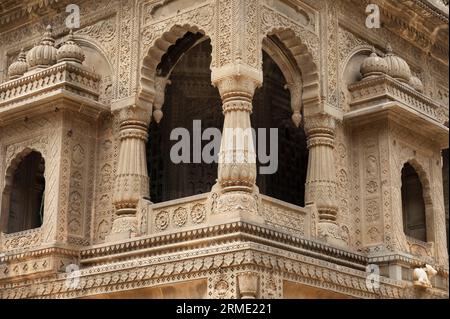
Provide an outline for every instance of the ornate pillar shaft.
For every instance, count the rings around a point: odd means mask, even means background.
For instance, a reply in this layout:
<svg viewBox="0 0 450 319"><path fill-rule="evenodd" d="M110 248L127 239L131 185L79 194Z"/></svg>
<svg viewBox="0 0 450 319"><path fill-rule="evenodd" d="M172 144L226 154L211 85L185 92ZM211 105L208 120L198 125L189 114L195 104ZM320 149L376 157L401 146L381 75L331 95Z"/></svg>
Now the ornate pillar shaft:
<svg viewBox="0 0 450 319"><path fill-rule="evenodd" d="M252 68L242 64L237 63L233 65L213 70L213 82L218 88L223 101L224 123L218 169L218 183L213 187L212 196L219 197L213 211L217 212L219 221L223 221L222 216L226 216L227 220L234 219L259 220L258 210L259 204L259 191L256 185L256 155L250 117L252 110L252 101L255 90L262 82L262 73Z"/></svg>
<svg viewBox="0 0 450 319"><path fill-rule="evenodd" d="M133 106L119 110L120 126L119 138L120 140L120 147L113 202L116 209L116 216L109 239L118 239L129 238L137 233L137 222L136 209L141 198L149 195L149 181L147 169L146 154L146 144L148 137L148 126L150 119L151 113L143 109Z"/></svg>
<svg viewBox="0 0 450 319"><path fill-rule="evenodd" d="M239 191L252 192L256 181L256 156L254 148L252 131L251 130L250 115L252 111L252 99L256 84L249 79L236 76L221 80L218 84L219 89L223 102L224 124L221 146L221 150L219 154L218 180L224 192L235 191Z"/></svg>
<svg viewBox="0 0 450 319"><path fill-rule="evenodd" d="M339 228L337 224L337 213L338 215L336 172L334 160L335 128L335 119L328 115L322 114L311 117L305 121L305 127L308 138L309 158L307 177L305 198L307 203L315 203L318 209L319 217L318 233L319 237L330 241L334 241L338 244L342 244Z"/></svg>

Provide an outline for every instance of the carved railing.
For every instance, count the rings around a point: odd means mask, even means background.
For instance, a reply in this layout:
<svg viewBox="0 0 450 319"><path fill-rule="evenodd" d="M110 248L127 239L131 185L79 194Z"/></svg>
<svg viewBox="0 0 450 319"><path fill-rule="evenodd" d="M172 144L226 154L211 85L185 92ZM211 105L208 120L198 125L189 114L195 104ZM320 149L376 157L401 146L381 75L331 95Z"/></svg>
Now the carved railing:
<svg viewBox="0 0 450 319"><path fill-rule="evenodd" d="M180 199L156 204L147 203L148 207L147 212L147 220L148 234L163 233L169 233L192 228L201 227L207 225L211 215L210 209L208 201L209 193ZM304 208L281 201L267 196L261 195L262 200L260 210L266 225L273 229L297 236L301 236L307 238L311 237L313 225L311 221L312 215L310 208Z"/></svg>
<svg viewBox="0 0 450 319"><path fill-rule="evenodd" d="M88 71L84 67L68 62L62 62L43 70L14 80L11 80L0 85L0 113L5 105L18 102L22 100L28 99L33 96L37 96L52 91L63 89L98 102L100 80L100 76Z"/></svg>
<svg viewBox="0 0 450 319"><path fill-rule="evenodd" d="M266 224L276 229L298 236L302 236L308 238L311 236L311 214L310 209L297 206L266 196L262 196L262 210L264 219Z"/></svg>
<svg viewBox="0 0 450 319"><path fill-rule="evenodd" d="M209 193L195 196L189 197L157 204L150 204L148 212L148 233L151 234L165 232L174 232L178 230L201 225L206 224L208 217L206 205Z"/></svg>
<svg viewBox="0 0 450 319"><path fill-rule="evenodd" d="M431 242L424 242L420 240L413 238L409 236L406 236L407 241L409 248L411 254L415 256L427 259L431 261L434 255L434 244Z"/></svg>
<svg viewBox="0 0 450 319"><path fill-rule="evenodd" d="M36 247L40 245L42 241L42 235L41 228L33 229L15 233L8 234L0 233L1 239L0 251L4 253L5 252L10 252L25 249Z"/></svg>
<svg viewBox="0 0 450 319"><path fill-rule="evenodd" d="M403 104L407 107L424 115L430 119L443 124L446 115L442 112L443 108L437 103L426 96L416 91L412 88L388 76L384 75L371 79L366 79L351 85L348 88L351 94L352 98L350 105L352 110L356 110L377 105L381 105L391 101L399 102Z"/></svg>

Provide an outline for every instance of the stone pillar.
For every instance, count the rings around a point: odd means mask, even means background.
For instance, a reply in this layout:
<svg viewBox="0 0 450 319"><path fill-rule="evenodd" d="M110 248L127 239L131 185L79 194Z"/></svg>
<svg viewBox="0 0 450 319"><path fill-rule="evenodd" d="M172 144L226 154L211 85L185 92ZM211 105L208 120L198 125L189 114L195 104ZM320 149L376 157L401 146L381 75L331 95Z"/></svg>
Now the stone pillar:
<svg viewBox="0 0 450 319"><path fill-rule="evenodd" d="M337 190L336 173L334 157L335 137L335 130L336 124L334 118L326 114L320 114L309 117L305 121L305 128L308 139L309 158L308 167L305 198L307 203L315 203L317 207L319 216L319 221L317 231L318 237L325 240L330 243L342 246L346 244L342 237L337 222L338 207L337 204Z"/></svg>
<svg viewBox="0 0 450 319"><path fill-rule="evenodd" d="M218 169L218 182L215 188L219 188L220 197L217 206L217 211L238 217L247 216L257 212L259 193L256 183L256 154L251 127L250 116L252 112L252 101L255 90L262 82L262 73L243 65L238 64L233 66L214 70L213 75L213 83L218 87L223 103L224 123Z"/></svg>
<svg viewBox="0 0 450 319"><path fill-rule="evenodd" d="M120 109L116 111L120 121L120 130L119 134L120 144L120 149L117 169L113 202L116 209L116 214L110 236L108 236L108 240L112 241L130 238L136 235L138 231L137 207L140 200L144 197L149 195L149 181L147 169L146 154L146 144L148 137L148 127L151 117L151 112L145 109L132 105Z"/></svg>

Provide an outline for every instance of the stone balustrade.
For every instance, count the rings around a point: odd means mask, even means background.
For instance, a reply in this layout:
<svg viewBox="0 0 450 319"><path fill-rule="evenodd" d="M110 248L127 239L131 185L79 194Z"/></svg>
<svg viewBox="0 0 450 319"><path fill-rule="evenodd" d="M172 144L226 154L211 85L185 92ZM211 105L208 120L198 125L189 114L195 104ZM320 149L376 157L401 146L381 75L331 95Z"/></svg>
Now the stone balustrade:
<svg viewBox="0 0 450 319"><path fill-rule="evenodd" d="M0 233L1 238L0 243L1 243L0 248L1 252L13 252L19 250L26 250L40 245L42 241L42 232L40 228L33 229L24 231L10 234Z"/></svg>
<svg viewBox="0 0 450 319"><path fill-rule="evenodd" d="M352 99L350 105L353 110L360 110L393 101L396 101L401 103L408 107L411 111L415 111L420 113L433 121L441 123L445 121L445 114L442 113L443 108L437 103L423 94L416 91L407 85L403 84L387 75L383 75L378 77L361 81L351 85L348 88L351 93Z"/></svg>
<svg viewBox="0 0 450 319"><path fill-rule="evenodd" d="M61 98L75 102L72 106L77 111L96 117L100 113L106 110L105 106L99 102L100 76L91 72L84 67L70 62L61 62L38 72L26 75L20 78L0 84L0 116L4 122L11 118L22 115L26 111L26 116L30 116L34 111L43 109L42 103L46 101L50 102ZM71 103L66 103L68 108Z"/></svg>

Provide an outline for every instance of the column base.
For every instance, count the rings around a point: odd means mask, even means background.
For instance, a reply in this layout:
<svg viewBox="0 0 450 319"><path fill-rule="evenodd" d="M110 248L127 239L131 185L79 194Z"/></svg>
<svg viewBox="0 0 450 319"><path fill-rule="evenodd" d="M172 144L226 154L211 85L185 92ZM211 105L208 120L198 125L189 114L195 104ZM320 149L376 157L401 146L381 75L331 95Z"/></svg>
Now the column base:
<svg viewBox="0 0 450 319"><path fill-rule="evenodd" d="M233 221L249 221L264 224L264 220L261 214L260 214L261 200L258 188L256 187L250 192L239 190L225 192L219 185L214 186L211 195L215 198L210 198L211 206L212 218L211 222L217 224Z"/></svg>
<svg viewBox="0 0 450 319"><path fill-rule="evenodd" d="M319 222L319 223L317 227L318 238L330 244L335 246L344 247L348 246L348 243L345 237L343 236L342 231L338 225L334 223L330 222Z"/></svg>
<svg viewBox="0 0 450 319"><path fill-rule="evenodd" d="M136 216L120 216L114 221L112 229L110 234L106 237L106 241L111 242L124 240L132 238L137 236L137 220Z"/></svg>

